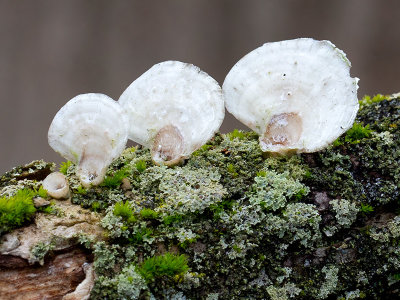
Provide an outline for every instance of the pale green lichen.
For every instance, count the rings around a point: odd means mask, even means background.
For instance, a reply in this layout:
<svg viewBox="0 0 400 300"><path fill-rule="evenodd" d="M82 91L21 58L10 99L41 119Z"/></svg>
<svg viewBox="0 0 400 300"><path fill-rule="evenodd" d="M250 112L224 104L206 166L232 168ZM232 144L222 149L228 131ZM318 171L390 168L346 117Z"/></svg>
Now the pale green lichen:
<svg viewBox="0 0 400 300"><path fill-rule="evenodd" d="M322 272L324 275L324 280L322 283L318 293L317 296L318 299L325 299L337 289L339 269L337 267L333 266L325 266L322 268Z"/></svg>
<svg viewBox="0 0 400 300"><path fill-rule="evenodd" d="M343 227L346 228L350 227L356 219L357 217L358 209L355 203L353 203L345 199L336 199L329 202L332 206L332 208L335 213L335 217L338 224Z"/></svg>
<svg viewBox="0 0 400 300"><path fill-rule="evenodd" d="M288 283L281 287L269 286L267 288L267 292L270 297L271 300L287 300L291 298L295 298L300 294L301 290L301 289L297 287L294 283Z"/></svg>
<svg viewBox="0 0 400 300"><path fill-rule="evenodd" d="M219 294L217 293L210 293L210 295L209 293L205 299L208 300L218 300L219 298Z"/></svg>
<svg viewBox="0 0 400 300"><path fill-rule="evenodd" d="M385 224L385 226L375 227L370 228L369 235L371 238L377 241L385 242L387 243L392 240L397 240L400 236L400 216L397 216Z"/></svg>
<svg viewBox="0 0 400 300"><path fill-rule="evenodd" d="M135 265L130 265L130 266L123 268L121 272L116 276L112 278L108 278L102 275L98 278L97 283L94 287L92 292L91 299L113 299L117 300L124 299L138 299L141 292L148 289L145 281L140 274L138 274Z"/></svg>
<svg viewBox="0 0 400 300"><path fill-rule="evenodd" d="M216 172L211 170L186 168L176 167L172 169L165 167L151 167L146 170L140 178L140 186L138 187L140 192L153 198L153 208L162 218L169 215L193 213L197 212L201 213L212 204L222 201L223 196L226 194L226 189L219 183L220 175ZM154 188L150 193L149 187Z"/></svg>
<svg viewBox="0 0 400 300"><path fill-rule="evenodd" d="M255 204L262 206L266 211L275 211L284 207L290 198L297 195L305 196L309 191L309 189L298 181L290 177L288 172L281 173L277 173L274 171L265 171L259 176L255 177L255 183L252 187L249 198L249 202L254 205Z"/></svg>
<svg viewBox="0 0 400 300"><path fill-rule="evenodd" d="M93 252L95 256L94 267L97 274L102 275L108 275L113 273L113 270L117 262L119 255L118 251L122 248L118 245L108 245L103 241L95 243Z"/></svg>
<svg viewBox="0 0 400 300"><path fill-rule="evenodd" d="M321 221L321 217L318 212L315 206L311 204L297 203L290 203L286 208L286 210L283 215L284 215L288 229L288 232L290 232L292 241L299 241L301 245L307 247L311 247L316 242L320 240L321 238L319 227Z"/></svg>
<svg viewBox="0 0 400 300"><path fill-rule="evenodd" d="M117 295L121 298L133 299L137 299L140 295L140 291L147 289L145 281L140 274L138 274L134 265L132 265L123 269L116 279L117 283Z"/></svg>
<svg viewBox="0 0 400 300"><path fill-rule="evenodd" d="M42 265L44 264L44 259L47 254L55 248L55 243L52 241L43 241L45 242L40 242L33 246L31 250L31 256L30 261L33 262L39 262L41 266Z"/></svg>

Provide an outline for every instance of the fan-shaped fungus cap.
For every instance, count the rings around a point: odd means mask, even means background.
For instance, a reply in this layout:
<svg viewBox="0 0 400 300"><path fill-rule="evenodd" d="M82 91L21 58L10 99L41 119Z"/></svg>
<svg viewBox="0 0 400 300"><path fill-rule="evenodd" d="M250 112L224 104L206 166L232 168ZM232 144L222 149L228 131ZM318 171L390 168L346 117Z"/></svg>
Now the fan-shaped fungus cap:
<svg viewBox="0 0 400 300"><path fill-rule="evenodd" d="M308 38L291 40L271 43L267 43L251 52L241 59L231 70L224 81L223 88L227 110L243 123L258 133L261 149L265 151L283 153L293 150L299 152L314 152L327 146L348 129L352 126L359 106L357 96L358 78L351 78L349 72L351 65L345 54L329 41L318 41Z"/></svg>
<svg viewBox="0 0 400 300"><path fill-rule="evenodd" d="M52 198L59 199L67 199L69 196L69 185L67 179L64 174L63 174L59 172L54 172L50 174L44 179L42 184L44 189L47 190L48 196L49 194Z"/></svg>
<svg viewBox="0 0 400 300"><path fill-rule="evenodd" d="M126 89L120 97L119 102L126 112L130 119L129 138L151 150L153 162L160 165L173 165L178 163L204 144L219 129L224 117L224 102L220 86L214 79L193 65L175 61L167 61L155 65L138 78Z"/></svg>
<svg viewBox="0 0 400 300"><path fill-rule="evenodd" d="M94 94L93 93L79 95L72 99L60 109L54 118L48 132L48 140L51 147L65 158L72 161L77 164L77 174L83 186L88 187L99 184L103 181L107 168L114 159L119 156L124 149L127 141L128 125L127 119L118 103L107 96L102 94Z"/></svg>

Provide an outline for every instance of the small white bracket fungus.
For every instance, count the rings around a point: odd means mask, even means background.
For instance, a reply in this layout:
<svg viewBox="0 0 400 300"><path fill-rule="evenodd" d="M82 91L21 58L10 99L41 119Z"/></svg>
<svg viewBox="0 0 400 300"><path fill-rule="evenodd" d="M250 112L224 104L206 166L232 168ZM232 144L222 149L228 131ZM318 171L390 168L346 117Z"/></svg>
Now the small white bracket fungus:
<svg viewBox="0 0 400 300"><path fill-rule="evenodd" d="M44 189L45 189L50 197L57 199L65 199L69 198L69 185L67 179L64 174L63 174L59 172L54 172L50 174L44 179L42 184Z"/></svg>
<svg viewBox="0 0 400 300"><path fill-rule="evenodd" d="M236 118L259 134L260 145L263 151L285 153L290 151L303 152L315 152L327 146L352 126L359 107L357 96L358 78L351 78L349 71L351 65L345 54L329 41L318 41L308 38L291 40L271 43L267 43L244 56L230 71L226 77L223 85L226 107Z"/></svg>
<svg viewBox="0 0 400 300"><path fill-rule="evenodd" d="M60 109L54 118L48 133L48 140L51 147L65 158L72 161L77 164L77 175L84 187L88 187L100 184L103 180L108 166L111 164L112 160L118 157L124 149L127 141L128 127L128 121L119 104L112 99L105 95L92 93L79 95L72 99Z"/></svg>
<svg viewBox="0 0 400 300"><path fill-rule="evenodd" d="M143 74L128 87L120 97L119 102L130 119L129 138L151 150L153 161L159 165L175 165L181 161L209 140L219 128L224 118L224 101L220 86L214 79L193 65L175 61L167 61L155 65Z"/></svg>

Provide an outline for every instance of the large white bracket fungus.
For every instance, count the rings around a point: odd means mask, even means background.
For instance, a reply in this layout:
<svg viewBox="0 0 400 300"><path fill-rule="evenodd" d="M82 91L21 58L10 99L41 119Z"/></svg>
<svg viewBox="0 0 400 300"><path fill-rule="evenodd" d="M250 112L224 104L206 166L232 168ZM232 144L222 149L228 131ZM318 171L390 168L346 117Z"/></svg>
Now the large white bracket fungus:
<svg viewBox="0 0 400 300"><path fill-rule="evenodd" d="M105 95L92 93L79 95L72 99L60 109L54 118L48 132L48 140L51 147L65 158L77 164L77 174L83 186L88 187L99 184L103 181L107 168L113 160L119 156L124 149L127 141L128 129L128 121L121 108L117 102Z"/></svg>
<svg viewBox="0 0 400 300"><path fill-rule="evenodd" d="M151 150L153 162L160 165L173 165L178 163L204 144L208 140L212 137L219 128L224 118L224 101L220 86L214 79L193 65L175 61L167 61L155 65L143 74L128 87L120 97L119 102L124 109L130 119L129 138Z"/></svg>
<svg viewBox="0 0 400 300"><path fill-rule="evenodd" d="M226 107L228 111L244 124L258 133L260 145L263 151L285 153L290 151L303 152L314 152L327 146L352 126L359 106L357 96L358 78L351 78L349 72L351 65L344 52L338 49L330 41L318 41L307 38L267 43L251 52L238 61L228 74L223 85Z"/></svg>

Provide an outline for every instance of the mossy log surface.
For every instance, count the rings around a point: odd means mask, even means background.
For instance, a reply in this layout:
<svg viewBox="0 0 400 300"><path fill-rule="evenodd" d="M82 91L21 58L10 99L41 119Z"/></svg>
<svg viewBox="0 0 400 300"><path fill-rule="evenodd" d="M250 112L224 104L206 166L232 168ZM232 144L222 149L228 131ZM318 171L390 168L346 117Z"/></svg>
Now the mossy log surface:
<svg viewBox="0 0 400 300"><path fill-rule="evenodd" d="M71 206L81 206L84 212L90 210L99 218L104 237L94 236L81 231L74 236L74 247L83 247L93 254L93 265L96 276L89 299L341 299L400 299L400 166L400 97L362 103L355 125L327 149L316 153L279 157L263 154L258 145L258 138L255 134L236 131L226 135L218 134L181 165L171 168L155 166L147 149L129 148L110 167L104 185L90 189L82 188L76 176L74 164L65 164L61 171L67 175L71 188ZM16 190L24 188L38 189L43 179L55 166L38 161L24 167L15 168L0 178L0 197L11 196ZM53 244L32 247L33 257L41 257L43 262L57 254ZM63 215L54 203L47 209L38 209L36 215L57 214L60 219ZM0 231L4 238L14 232L8 228ZM28 226L36 220L37 216L20 226Z"/></svg>

